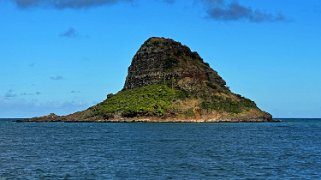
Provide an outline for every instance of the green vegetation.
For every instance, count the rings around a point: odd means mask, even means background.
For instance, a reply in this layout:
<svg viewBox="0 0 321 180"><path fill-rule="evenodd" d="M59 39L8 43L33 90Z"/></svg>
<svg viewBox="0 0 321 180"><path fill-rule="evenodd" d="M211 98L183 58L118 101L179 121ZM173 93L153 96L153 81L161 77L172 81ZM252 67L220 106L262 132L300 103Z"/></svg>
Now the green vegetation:
<svg viewBox="0 0 321 180"><path fill-rule="evenodd" d="M194 95L187 92L175 89L165 84L156 84L119 92L116 94L108 94L106 100L96 106L92 107L92 109L96 115L101 116L106 119L114 118L116 116L128 117L147 116L158 116L160 117L172 112L174 102L178 100L183 101ZM232 113L236 114L251 108L256 108L256 104L254 102L239 95L235 95L235 98L222 95L212 95L205 93L203 98L199 96L200 108L208 112L215 111ZM180 113L187 118L194 118L195 114L192 107Z"/></svg>
<svg viewBox="0 0 321 180"><path fill-rule="evenodd" d="M188 118L192 118L195 117L195 114L192 108L189 109L184 112L184 116Z"/></svg>
<svg viewBox="0 0 321 180"><path fill-rule="evenodd" d="M107 93L107 99L111 98L111 97L115 95L113 93L109 93L108 95Z"/></svg>
<svg viewBox="0 0 321 180"><path fill-rule="evenodd" d="M146 115L161 116L165 114L167 110L171 107L173 101L177 100L181 95L180 91L171 88L165 85L152 85L148 86L137 88L131 90L121 91L105 100L105 101L97 105L94 112L98 115L103 115L106 119L113 117L114 114L118 114L124 117L132 117Z"/></svg>
<svg viewBox="0 0 321 180"><path fill-rule="evenodd" d="M223 111L233 113L241 113L243 110L251 108L256 108L256 104L252 101L243 97L242 97L237 101L233 100L230 98L229 98L215 95L210 98L206 100L201 103L201 108L208 111L214 110L219 111Z"/></svg>

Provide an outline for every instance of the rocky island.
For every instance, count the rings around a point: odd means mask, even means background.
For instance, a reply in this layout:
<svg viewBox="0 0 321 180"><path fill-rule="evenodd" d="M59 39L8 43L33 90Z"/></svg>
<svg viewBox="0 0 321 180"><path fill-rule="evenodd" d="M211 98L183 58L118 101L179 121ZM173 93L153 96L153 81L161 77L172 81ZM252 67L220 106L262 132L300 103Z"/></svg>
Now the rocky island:
<svg viewBox="0 0 321 180"><path fill-rule="evenodd" d="M238 94L231 92L224 81L215 70L212 69L208 63L204 62L197 52L193 52L186 46L171 39L153 37L145 41L133 58L129 68L128 73L123 89L115 94L108 94L107 99L102 102L83 111L64 116L59 116L52 114L46 116L27 119L24 121L39 122L54 122L58 121L71 122L263 122L272 121L272 116L268 113L260 110L254 102Z"/></svg>

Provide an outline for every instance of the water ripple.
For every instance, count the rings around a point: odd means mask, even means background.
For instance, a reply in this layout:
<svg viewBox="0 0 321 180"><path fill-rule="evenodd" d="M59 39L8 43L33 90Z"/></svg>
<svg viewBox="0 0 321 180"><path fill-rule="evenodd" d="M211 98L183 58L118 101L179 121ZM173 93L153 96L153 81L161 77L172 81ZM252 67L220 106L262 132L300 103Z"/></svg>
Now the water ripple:
<svg viewBox="0 0 321 180"><path fill-rule="evenodd" d="M194 124L187 124L127 123L112 124L78 123L17 123L1 120L0 125L0 179L148 179L163 179L167 178L180 179L206 179L210 178L227 179L279 179L283 178L306 179L321 179L321 157L321 121L287 120L280 123Z"/></svg>

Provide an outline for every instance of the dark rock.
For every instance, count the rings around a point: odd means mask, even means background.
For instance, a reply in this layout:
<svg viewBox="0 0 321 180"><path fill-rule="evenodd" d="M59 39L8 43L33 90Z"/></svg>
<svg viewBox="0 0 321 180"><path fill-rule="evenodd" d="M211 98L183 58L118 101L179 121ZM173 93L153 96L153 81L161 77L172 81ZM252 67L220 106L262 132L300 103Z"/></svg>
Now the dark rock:
<svg viewBox="0 0 321 180"><path fill-rule="evenodd" d="M208 64L203 62L203 60L197 52L192 52L188 47L170 39L160 38L155 38L155 37L147 40L140 48L134 57L128 71L128 73L123 90L126 90L144 86L154 84L162 84L166 83L177 88L191 92L200 90L204 88L215 88L216 90L229 91L225 86L226 82L219 76L217 72L210 68Z"/></svg>

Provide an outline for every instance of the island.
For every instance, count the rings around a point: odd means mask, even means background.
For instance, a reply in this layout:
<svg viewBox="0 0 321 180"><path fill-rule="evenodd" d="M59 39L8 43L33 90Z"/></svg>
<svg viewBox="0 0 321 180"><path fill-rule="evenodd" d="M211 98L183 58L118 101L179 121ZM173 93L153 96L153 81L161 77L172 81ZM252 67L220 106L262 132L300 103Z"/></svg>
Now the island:
<svg viewBox="0 0 321 180"><path fill-rule="evenodd" d="M115 94L108 94L106 100L83 111L64 116L58 116L53 113L45 116L22 120L26 122L125 122L269 122L273 121L271 114L265 112L258 108L255 102L231 91L222 77L205 62L197 52L192 52L190 48L180 43L168 38L152 37L145 41L133 58L131 64L128 69L128 74L123 89Z"/></svg>

